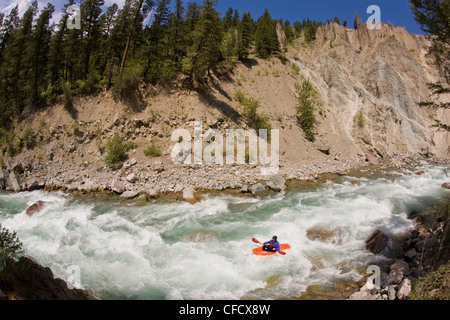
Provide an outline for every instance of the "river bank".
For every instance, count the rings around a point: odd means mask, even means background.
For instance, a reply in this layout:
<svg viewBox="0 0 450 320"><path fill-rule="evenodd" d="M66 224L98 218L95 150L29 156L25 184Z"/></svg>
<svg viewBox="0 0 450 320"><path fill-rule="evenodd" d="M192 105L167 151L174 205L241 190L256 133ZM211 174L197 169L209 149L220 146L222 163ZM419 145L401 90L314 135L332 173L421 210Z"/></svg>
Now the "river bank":
<svg viewBox="0 0 450 320"><path fill-rule="evenodd" d="M402 255L398 256L394 263L387 265L381 276L381 288L374 288L367 284L368 275L362 278L360 290L350 296L348 300L446 300L450 299L449 273L450 267L449 261L450 255L450 196L447 196L419 215L416 219L417 225L404 242L402 246Z"/></svg>
<svg viewBox="0 0 450 320"><path fill-rule="evenodd" d="M335 157L324 162L304 163L281 162L278 174L269 177L261 175L261 167L257 165L231 165L217 166L195 165L177 165L172 163L169 157L151 162L139 163L136 159L132 158L113 168L105 165L74 165L57 162L41 162L25 161L18 163L9 163L4 169L0 170L0 189L14 192L39 190L54 191L68 191L74 194L101 193L115 194L127 199L139 198L145 200L182 193L185 200L195 203L199 198L195 195L200 192L231 190L240 193L256 193L266 190L272 190L276 192L286 189L288 181L311 182L323 182L328 175L336 174L342 176L358 171L368 173L381 170L409 168L421 165L418 157L399 157L387 159L380 159L366 154L366 158L357 158L341 159ZM431 164L450 164L448 160L433 160L426 160Z"/></svg>

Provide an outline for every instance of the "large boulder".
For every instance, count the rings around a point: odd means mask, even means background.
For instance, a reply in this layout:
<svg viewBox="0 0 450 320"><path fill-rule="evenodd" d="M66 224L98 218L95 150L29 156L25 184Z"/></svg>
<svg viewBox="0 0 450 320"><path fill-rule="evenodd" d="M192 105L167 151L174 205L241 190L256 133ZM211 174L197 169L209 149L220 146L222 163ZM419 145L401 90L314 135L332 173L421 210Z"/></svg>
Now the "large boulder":
<svg viewBox="0 0 450 320"><path fill-rule="evenodd" d="M349 297L349 300L377 300L378 297L375 295L370 294L370 292L366 291L359 291L353 294Z"/></svg>
<svg viewBox="0 0 450 320"><path fill-rule="evenodd" d="M260 193L266 191L266 188L260 183L258 183L253 185L250 187L250 191L253 195L254 194Z"/></svg>
<svg viewBox="0 0 450 320"><path fill-rule="evenodd" d="M399 300L403 300L407 299L410 295L412 290L412 286L411 281L407 278L405 278L401 283L398 288L397 293L397 297Z"/></svg>
<svg viewBox="0 0 450 320"><path fill-rule="evenodd" d="M11 171L9 174L6 185L6 189L10 191L17 192L21 191L20 182L14 171Z"/></svg>
<svg viewBox="0 0 450 320"><path fill-rule="evenodd" d="M389 281L392 283L396 284L400 284L403 279L404 275L408 273L409 271L409 264L402 260L400 260L390 266L390 271L389 276L391 280Z"/></svg>
<svg viewBox="0 0 450 320"><path fill-rule="evenodd" d="M42 201L38 201L32 205L26 210L26 214L31 217L32 216L37 213L41 211L45 206L46 202Z"/></svg>
<svg viewBox="0 0 450 320"><path fill-rule="evenodd" d="M442 185L441 187L446 189L450 189L450 182L447 182L443 184Z"/></svg>
<svg viewBox="0 0 450 320"><path fill-rule="evenodd" d="M125 199L131 199L136 198L139 194L139 192L135 191L127 191L123 192L120 196L120 198Z"/></svg>
<svg viewBox="0 0 450 320"><path fill-rule="evenodd" d="M42 180L35 178L31 178L27 181L27 185L28 191L32 191L39 190L43 189L45 186L45 182Z"/></svg>
<svg viewBox="0 0 450 320"><path fill-rule="evenodd" d="M0 189L4 189L5 187L5 175L4 170L0 169Z"/></svg>
<svg viewBox="0 0 450 320"><path fill-rule="evenodd" d="M383 233L379 230L377 230L372 235L366 242L366 249L371 251L372 253L377 254L381 252L386 246L388 242L388 236Z"/></svg>
<svg viewBox="0 0 450 320"><path fill-rule="evenodd" d="M286 189L286 181L283 177L278 175L274 175L267 181L266 182L266 186L275 191L280 191Z"/></svg>
<svg viewBox="0 0 450 320"><path fill-rule="evenodd" d="M11 297L11 299L28 300L85 300L90 299L86 291L76 289L69 289L66 282L61 279L55 278L50 268L41 266L30 258L25 257L21 257L20 260L12 265L7 266L5 270L9 277L4 277L1 283L3 294L6 298Z"/></svg>
<svg viewBox="0 0 450 320"><path fill-rule="evenodd" d="M116 193L118 194L122 194L126 190L124 182L120 180L114 180L111 184L111 190Z"/></svg>
<svg viewBox="0 0 450 320"><path fill-rule="evenodd" d="M433 235L425 239L418 241L415 245L415 249L420 252L428 250L432 248L436 245L438 241L436 236Z"/></svg>
<svg viewBox="0 0 450 320"><path fill-rule="evenodd" d="M373 155L369 153L366 153L365 155L366 161L370 164L375 165L379 165L379 161L378 158Z"/></svg>
<svg viewBox="0 0 450 320"><path fill-rule="evenodd" d="M183 197L184 201L191 203L189 204L194 204L202 200L203 198L200 194L196 193L194 188L192 187L185 187L183 191Z"/></svg>

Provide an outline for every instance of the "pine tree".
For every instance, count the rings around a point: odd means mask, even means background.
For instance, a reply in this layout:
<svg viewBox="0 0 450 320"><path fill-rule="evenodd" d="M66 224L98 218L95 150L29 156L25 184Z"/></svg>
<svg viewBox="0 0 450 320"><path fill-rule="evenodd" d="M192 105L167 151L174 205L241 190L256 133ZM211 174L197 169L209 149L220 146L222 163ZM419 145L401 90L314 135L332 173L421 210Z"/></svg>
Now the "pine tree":
<svg viewBox="0 0 450 320"><path fill-rule="evenodd" d="M90 63L91 54L98 48L98 44L100 40L100 16L102 12L102 8L101 8L104 4L104 0L85 0L81 5L82 36L83 50L82 49L83 57L83 68L84 72L83 79L86 80L88 76Z"/></svg>
<svg viewBox="0 0 450 320"><path fill-rule="evenodd" d="M224 29L226 31L227 31L232 27L233 19L233 13L234 11L232 7L230 7L226 12L223 19Z"/></svg>
<svg viewBox="0 0 450 320"><path fill-rule="evenodd" d="M47 61L51 38L51 29L48 27L55 8L50 2L42 11L39 16L33 32L31 46L31 75L30 79L31 83L31 92L30 97L32 105L37 105L40 101L40 94L45 88L45 83L43 79L46 72Z"/></svg>
<svg viewBox="0 0 450 320"><path fill-rule="evenodd" d="M26 97L27 84L31 65L30 56L30 46L32 38L33 22L38 10L38 6L37 1L34 1L25 12L20 21L20 27L15 32L11 34L11 45L5 53L4 61L2 70L6 86L6 104L10 106L12 113L16 115L20 115L26 103Z"/></svg>
<svg viewBox="0 0 450 320"><path fill-rule="evenodd" d="M167 29L167 33L169 49L169 53L173 60L176 64L180 63L180 62L186 51L185 44L185 31L186 29L184 17L184 9L183 4L181 0L176 0L175 10L169 17ZM179 72L181 67L177 68Z"/></svg>
<svg viewBox="0 0 450 320"><path fill-rule="evenodd" d="M261 58L267 58L272 54L280 51L280 46L278 40L276 29L276 23L271 17L267 8L258 20L256 24L255 40L256 42L256 50L258 54Z"/></svg>
<svg viewBox="0 0 450 320"><path fill-rule="evenodd" d="M446 83L429 83L428 86L431 92L432 101L426 101L418 102L420 106L446 109L450 109L450 104L447 99L441 99L441 95L450 95L449 81L450 83L450 0L410 0L410 7L414 15L416 21L424 32L433 36L433 44L429 51L434 54L434 56ZM443 124L440 120L436 120L435 126L445 130L450 131L450 126ZM450 154L450 147L448 151Z"/></svg>
<svg viewBox="0 0 450 320"><path fill-rule="evenodd" d="M188 49L187 58L184 62L184 70L189 72L191 81L200 81L206 74L208 72L217 65L221 58L220 46L223 38L222 33L220 14L214 8L217 3L217 0L204 0L201 10L201 14L193 32L191 33L192 39L192 45Z"/></svg>
<svg viewBox="0 0 450 320"><path fill-rule="evenodd" d="M295 37L295 31L292 26L289 20L286 20L284 24L283 30L284 30L288 43L292 43Z"/></svg>
<svg viewBox="0 0 450 320"><path fill-rule="evenodd" d="M240 60L244 60L248 58L250 50L254 37L255 24L249 12L244 12L240 25L239 29L241 37L241 46L238 55Z"/></svg>

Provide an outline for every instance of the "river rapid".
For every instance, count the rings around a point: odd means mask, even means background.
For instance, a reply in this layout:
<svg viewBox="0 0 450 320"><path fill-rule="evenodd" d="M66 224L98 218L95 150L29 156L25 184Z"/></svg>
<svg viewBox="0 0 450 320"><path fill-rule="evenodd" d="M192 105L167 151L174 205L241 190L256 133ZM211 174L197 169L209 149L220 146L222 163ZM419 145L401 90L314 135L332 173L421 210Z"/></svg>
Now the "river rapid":
<svg viewBox="0 0 450 320"><path fill-rule="evenodd" d="M0 192L0 224L16 232L24 245L25 253L41 264L50 267L56 276L86 290L97 299L148 299L152 300L205 299L278 299L299 297L310 285L331 286L340 281L357 281L362 277L360 272L372 264L383 264L395 255L397 248L396 240L406 235L415 227L415 215L449 193L441 185L449 180L446 166L433 166L423 163L420 168L387 171L374 174L361 172L352 176L336 177L325 183L294 184L287 191L262 197L238 196L227 194L206 194L203 200L193 205L185 202L160 200L151 202L127 201L105 196L79 197L63 192L48 193L43 191L12 193ZM252 255L252 249L258 246L250 240L268 241L273 235L277 235L281 243L289 243L291 247L284 256L279 254L266 257ZM387 248L377 256L365 249L365 241L378 228L390 238ZM46 206L30 218L24 211L36 201L44 201ZM424 174L416 175L417 170L424 170Z"/></svg>

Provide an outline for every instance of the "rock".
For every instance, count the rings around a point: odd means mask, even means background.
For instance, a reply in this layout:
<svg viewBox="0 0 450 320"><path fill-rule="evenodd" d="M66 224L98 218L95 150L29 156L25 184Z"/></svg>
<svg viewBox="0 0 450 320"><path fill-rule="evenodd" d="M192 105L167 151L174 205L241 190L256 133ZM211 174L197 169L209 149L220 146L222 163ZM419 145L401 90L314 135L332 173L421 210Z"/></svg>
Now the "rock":
<svg viewBox="0 0 450 320"><path fill-rule="evenodd" d="M288 178L289 180L294 179L300 179L300 174L296 173L297 172L293 172L289 174Z"/></svg>
<svg viewBox="0 0 450 320"><path fill-rule="evenodd" d="M138 196L139 194L139 192L135 191L126 191L121 194L120 198L128 199L132 199Z"/></svg>
<svg viewBox="0 0 450 320"><path fill-rule="evenodd" d="M137 199L139 201L147 201L147 196L144 192L144 194L139 195Z"/></svg>
<svg viewBox="0 0 450 320"><path fill-rule="evenodd" d="M114 180L111 185L111 190L116 193L118 194L122 194L126 190L124 182L120 180Z"/></svg>
<svg viewBox="0 0 450 320"><path fill-rule="evenodd" d="M395 300L396 298L396 291L394 285L389 285L388 288L388 299L391 300Z"/></svg>
<svg viewBox="0 0 450 320"><path fill-rule="evenodd" d="M147 192L150 198L156 198L158 195L158 191L155 189L151 189Z"/></svg>
<svg viewBox="0 0 450 320"><path fill-rule="evenodd" d="M26 257L22 257L13 265L8 266L6 272L9 276L4 278L3 286L11 288L13 299L24 300L86 300L90 298L84 290L75 289L69 289L66 282L61 279L55 279L53 273L50 268L43 267L31 259Z"/></svg>
<svg viewBox="0 0 450 320"><path fill-rule="evenodd" d="M443 184L442 185L441 187L446 189L450 189L450 182L447 182Z"/></svg>
<svg viewBox="0 0 450 320"><path fill-rule="evenodd" d="M366 249L371 251L372 253L377 254L381 252L386 246L388 241L388 236L384 234L379 230L378 230L374 232L374 233L366 242Z"/></svg>
<svg viewBox="0 0 450 320"><path fill-rule="evenodd" d="M194 204L202 200L203 198L202 196L196 193L194 188L192 187L186 187L183 191L183 199L193 205Z"/></svg>
<svg viewBox="0 0 450 320"><path fill-rule="evenodd" d="M360 291L353 294L349 297L349 300L377 300L377 296L375 295L370 294L368 291Z"/></svg>
<svg viewBox="0 0 450 320"><path fill-rule="evenodd" d="M379 165L379 160L373 155L369 153L366 153L365 156L367 162L369 162L369 164L375 165Z"/></svg>
<svg viewBox="0 0 450 320"><path fill-rule="evenodd" d="M419 241L415 244L415 247L417 251L421 252L425 250L428 250L434 247L437 243L437 237L433 235L433 236L430 237Z"/></svg>
<svg viewBox="0 0 450 320"><path fill-rule="evenodd" d="M319 241L327 243L338 244L338 245L342 244L342 241L343 231L339 229L332 229L320 226L314 226L307 230L307 235L306 233L307 238L313 241Z"/></svg>
<svg viewBox="0 0 450 320"><path fill-rule="evenodd" d="M276 26L276 29L279 45L280 43L281 49L285 50L283 49L287 48L288 42L286 35L283 29L283 26L278 22Z"/></svg>
<svg viewBox="0 0 450 320"><path fill-rule="evenodd" d="M133 158L129 160L124 163L123 166L125 168L129 168L137 164L137 160L134 158Z"/></svg>
<svg viewBox="0 0 450 320"><path fill-rule="evenodd" d="M317 146L317 150L318 150L324 154L326 155L330 155L331 146L322 144Z"/></svg>
<svg viewBox="0 0 450 320"><path fill-rule="evenodd" d="M232 189L236 189L244 187L241 184L237 183L233 180L232 179L229 183L229 188Z"/></svg>
<svg viewBox="0 0 450 320"><path fill-rule="evenodd" d="M195 189L192 187L186 187L183 191L183 199L186 200L193 200L194 198Z"/></svg>
<svg viewBox="0 0 450 320"><path fill-rule="evenodd" d="M414 174L419 176L424 174L425 172L423 170L419 170L421 171L415 172L416 173Z"/></svg>
<svg viewBox="0 0 450 320"><path fill-rule="evenodd" d="M46 202L42 201L39 201L35 203L26 210L26 214L31 217L32 216L36 213L40 212L43 208L45 206Z"/></svg>
<svg viewBox="0 0 450 320"><path fill-rule="evenodd" d="M17 192L21 191L20 183L16 175L12 170L9 175L7 180L6 189L12 191Z"/></svg>
<svg viewBox="0 0 450 320"><path fill-rule="evenodd" d="M174 191L175 193L180 192L181 192L185 189L184 188L183 184L179 183L177 183L177 185L175 187Z"/></svg>
<svg viewBox="0 0 450 320"><path fill-rule="evenodd" d="M400 300L404 300L408 298L410 296L412 288L411 281L407 278L405 278L401 283L397 291L397 298Z"/></svg>
<svg viewBox="0 0 450 320"><path fill-rule="evenodd" d="M284 178L278 175L274 175L267 181L266 182L266 186L275 191L280 191L286 189L286 184L285 186L286 181Z"/></svg>
<svg viewBox="0 0 450 320"><path fill-rule="evenodd" d="M415 248L410 249L412 250L407 251L404 255L405 258L410 259L414 258L417 254L417 252Z"/></svg>
<svg viewBox="0 0 450 320"><path fill-rule="evenodd" d="M0 169L0 189L4 189L5 187L5 174L3 169Z"/></svg>
<svg viewBox="0 0 450 320"><path fill-rule="evenodd" d="M400 260L390 266L390 271L389 276L391 280L390 282L395 284L399 284L403 279L404 275L408 273L409 271L409 266L405 261L401 260Z"/></svg>
<svg viewBox="0 0 450 320"><path fill-rule="evenodd" d="M250 187L250 191L253 195L254 194L266 191L266 188L260 183L258 183L253 185Z"/></svg>
<svg viewBox="0 0 450 320"><path fill-rule="evenodd" d="M44 181L40 180L36 178L30 178L27 182L28 191L33 191L42 189L46 186L45 185Z"/></svg>
<svg viewBox="0 0 450 320"><path fill-rule="evenodd" d="M240 191L242 193L248 193L249 192L248 185L243 185Z"/></svg>
<svg viewBox="0 0 450 320"><path fill-rule="evenodd" d="M162 173L165 169L164 164L161 162L155 162L153 165L153 170L158 173Z"/></svg>
<svg viewBox="0 0 450 320"><path fill-rule="evenodd" d="M137 178L135 174L134 173L130 173L132 174L129 174L126 178L127 181L131 183L135 183L137 180Z"/></svg>

